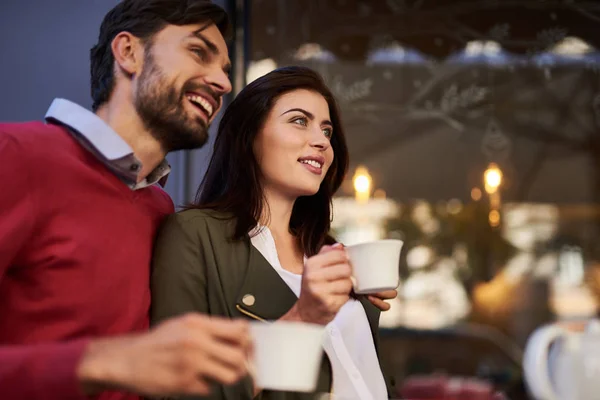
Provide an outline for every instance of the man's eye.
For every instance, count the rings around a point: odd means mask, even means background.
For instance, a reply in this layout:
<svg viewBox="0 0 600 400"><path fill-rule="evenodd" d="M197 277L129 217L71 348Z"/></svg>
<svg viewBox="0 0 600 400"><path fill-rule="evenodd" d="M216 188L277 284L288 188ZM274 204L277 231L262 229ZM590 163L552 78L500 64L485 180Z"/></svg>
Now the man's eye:
<svg viewBox="0 0 600 400"><path fill-rule="evenodd" d="M204 49L200 48L192 48L191 51L196 55L203 61L205 62L208 61L208 57L209 58L207 53Z"/></svg>

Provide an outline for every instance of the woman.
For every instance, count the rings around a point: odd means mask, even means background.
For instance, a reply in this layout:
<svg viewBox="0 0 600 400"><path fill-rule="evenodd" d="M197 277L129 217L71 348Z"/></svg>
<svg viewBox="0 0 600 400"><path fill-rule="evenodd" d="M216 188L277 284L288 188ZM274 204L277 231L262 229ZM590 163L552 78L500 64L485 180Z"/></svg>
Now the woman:
<svg viewBox="0 0 600 400"><path fill-rule="evenodd" d="M187 312L197 312L230 317L248 317L259 320L293 320L327 325L324 354L317 392L332 391L342 399L387 399L387 390L376 352L379 308L385 308L381 299L352 297L351 269L344 249L329 235L332 197L343 181L348 166L348 153L335 100L319 75L307 68L289 67L276 70L250 83L228 107L221 120L212 158L194 204L167 220L156 243L152 288L153 299L152 314L154 323ZM268 399L290 399L313 398L303 394L266 391L253 388L251 379L234 386L214 388L213 398L233 400L257 398Z"/></svg>

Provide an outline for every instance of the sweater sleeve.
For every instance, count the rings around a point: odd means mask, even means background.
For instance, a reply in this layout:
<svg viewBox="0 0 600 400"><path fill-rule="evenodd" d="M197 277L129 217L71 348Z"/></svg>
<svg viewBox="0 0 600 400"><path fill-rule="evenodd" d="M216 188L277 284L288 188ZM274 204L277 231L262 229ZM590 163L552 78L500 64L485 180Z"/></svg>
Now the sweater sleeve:
<svg viewBox="0 0 600 400"><path fill-rule="evenodd" d="M0 396L3 400L32 399L62 400L81 399L85 398L81 392L76 377L77 365L86 345L85 341L29 346L0 344ZM19 257L33 237L35 228L35 194L36 183L31 172L35 167L28 162L27 151L17 138L10 134L0 125L0 182L2 186L0 193L0 283L9 271L18 264ZM0 303L4 294L0 292Z"/></svg>
<svg viewBox="0 0 600 400"><path fill-rule="evenodd" d="M75 371L87 344L85 340L71 342L39 345L0 346L0 391L3 400L39 399L50 400L83 400L87 398L83 393L77 380Z"/></svg>
<svg viewBox="0 0 600 400"><path fill-rule="evenodd" d="M14 263L17 256L31 238L33 233L35 220L33 194L35 184L29 171L30 167L25 157L26 153L14 137L0 130L0 182L3 188L0 192L0 281Z"/></svg>

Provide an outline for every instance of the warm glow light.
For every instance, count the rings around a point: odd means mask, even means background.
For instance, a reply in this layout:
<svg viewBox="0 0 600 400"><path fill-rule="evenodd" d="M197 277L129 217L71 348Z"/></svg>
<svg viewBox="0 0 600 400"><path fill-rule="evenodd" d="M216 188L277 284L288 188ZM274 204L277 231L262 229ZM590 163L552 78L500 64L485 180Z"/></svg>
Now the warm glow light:
<svg viewBox="0 0 600 400"><path fill-rule="evenodd" d="M354 178L354 186L356 191L360 193L365 193L369 192L370 185L370 181L368 177L364 175L360 175Z"/></svg>
<svg viewBox="0 0 600 400"><path fill-rule="evenodd" d="M355 190L359 193L368 193L370 190L372 180L370 174L369 176L368 170L364 167L358 167L355 174L353 179L354 185Z"/></svg>
<svg viewBox="0 0 600 400"><path fill-rule="evenodd" d="M490 226L494 227L498 227L500 223L500 214L498 210L491 210L489 214L489 220Z"/></svg>
<svg viewBox="0 0 600 400"><path fill-rule="evenodd" d="M488 193L495 193L500 185L501 185L503 176L502 172L496 164L492 163L488 167L488 169L484 173L484 178L485 188Z"/></svg>
<svg viewBox="0 0 600 400"><path fill-rule="evenodd" d="M471 197L474 201L478 201L481 199L482 195L482 193L480 189L476 187L471 190Z"/></svg>
<svg viewBox="0 0 600 400"><path fill-rule="evenodd" d="M369 198L371 189L372 179L367 169L363 166L359 166L356 170L353 179L354 188L356 192L356 199L359 201L367 201Z"/></svg>

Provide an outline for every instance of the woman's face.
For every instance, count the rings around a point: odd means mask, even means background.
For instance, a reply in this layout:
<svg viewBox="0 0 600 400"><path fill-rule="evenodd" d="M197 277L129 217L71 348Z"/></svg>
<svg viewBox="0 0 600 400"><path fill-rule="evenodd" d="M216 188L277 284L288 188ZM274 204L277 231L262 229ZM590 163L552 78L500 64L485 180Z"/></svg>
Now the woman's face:
<svg viewBox="0 0 600 400"><path fill-rule="evenodd" d="M322 95L302 88L282 95L275 103L267 117L263 127L255 139L254 150L262 175L262 185L266 192L294 198L313 195L317 192L335 156L329 140L335 134L330 118L328 104Z"/></svg>

